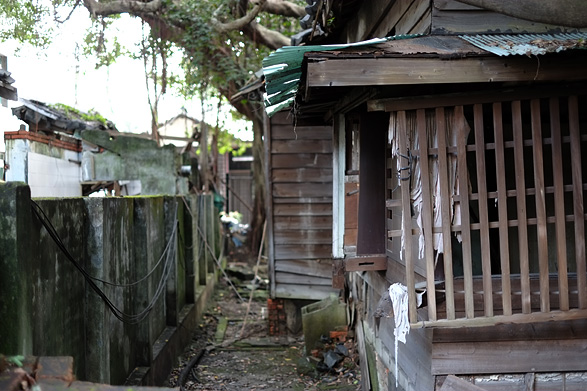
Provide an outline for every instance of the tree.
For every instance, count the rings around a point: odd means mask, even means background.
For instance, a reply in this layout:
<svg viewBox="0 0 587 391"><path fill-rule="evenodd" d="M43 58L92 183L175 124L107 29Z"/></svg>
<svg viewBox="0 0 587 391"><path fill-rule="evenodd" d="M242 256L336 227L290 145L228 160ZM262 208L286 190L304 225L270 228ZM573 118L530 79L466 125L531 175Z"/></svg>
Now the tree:
<svg viewBox="0 0 587 391"><path fill-rule="evenodd" d="M158 53L164 60L171 43L183 51L183 65L186 76L185 83L193 96L199 96L199 91L211 86L227 101L244 86L261 66L262 58L279 47L290 44L289 36L299 30L297 19L305 15L305 1L297 0L142 0L52 0L54 9L60 9L61 14L69 15L77 7L83 6L88 10L92 19L105 28L108 20L124 13L139 18L150 27L149 47L142 48L146 57ZM253 147L255 200L250 241L252 249L257 249L265 216L265 191L262 132L263 128L262 103L244 99L231 104L240 114L252 122L254 135ZM5 29L0 29L0 38L10 36L42 46L50 39L51 32L39 26L41 19L39 15L52 13L50 7L41 7L36 0L0 0L0 17L8 21ZM166 80L162 77L160 91L164 91ZM151 109L156 111L156 99L151 104Z"/></svg>

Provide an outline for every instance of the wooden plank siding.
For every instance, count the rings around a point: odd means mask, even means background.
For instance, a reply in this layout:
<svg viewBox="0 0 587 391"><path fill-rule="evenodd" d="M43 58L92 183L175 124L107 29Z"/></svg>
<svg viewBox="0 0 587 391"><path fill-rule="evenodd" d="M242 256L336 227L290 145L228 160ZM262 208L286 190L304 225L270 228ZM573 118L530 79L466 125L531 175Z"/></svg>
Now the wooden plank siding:
<svg viewBox="0 0 587 391"><path fill-rule="evenodd" d="M287 113L278 113L271 118L266 145L267 153L270 157L270 164L268 168L269 186L268 190L272 225L271 240L272 252L270 261L273 265L271 278L275 285L273 295L277 297L307 299L320 299L332 292L332 203L332 128L325 126L295 126L290 120Z"/></svg>
<svg viewBox="0 0 587 391"><path fill-rule="evenodd" d="M464 4L454 0L433 0L431 23L431 33L440 35L457 34L508 33L508 34L523 33L535 33L574 32L578 30L574 28L563 28L562 32L560 27L521 19L501 14L480 8Z"/></svg>
<svg viewBox="0 0 587 391"><path fill-rule="evenodd" d="M426 33L430 31L431 19L431 0L390 0L388 1L365 1L359 10L358 17L353 19L346 25L344 35L347 42L358 42L373 38L404 34Z"/></svg>
<svg viewBox="0 0 587 391"><path fill-rule="evenodd" d="M406 34L423 34L446 35L494 33L547 33L584 31L586 29L568 28L525 20L501 14L477 7L461 3L455 0L391 0L389 1L374 1L364 2L359 12L359 16L347 24L344 35L347 42L356 42L378 37Z"/></svg>
<svg viewBox="0 0 587 391"><path fill-rule="evenodd" d="M412 187L421 181L421 187L397 191L398 176L396 159L387 159L388 261L398 265L387 268L404 271L409 291L415 291L415 283L420 275L426 278L430 305L427 319L415 321L416 309L410 305L412 327L435 327L480 326L505 322L522 323L551 318L559 320L587 317L585 241L585 203L587 180L583 167L587 167L587 111L587 95L562 96L520 99L391 112L390 121L396 121L401 156L407 156L409 150L415 157L410 170L431 174L410 180ZM406 244L415 242L422 235L420 251L412 251L412 243L400 250L396 237ZM414 193L424 196L420 210L412 204ZM401 145L418 134L419 144ZM434 202L440 198L440 207Z"/></svg>

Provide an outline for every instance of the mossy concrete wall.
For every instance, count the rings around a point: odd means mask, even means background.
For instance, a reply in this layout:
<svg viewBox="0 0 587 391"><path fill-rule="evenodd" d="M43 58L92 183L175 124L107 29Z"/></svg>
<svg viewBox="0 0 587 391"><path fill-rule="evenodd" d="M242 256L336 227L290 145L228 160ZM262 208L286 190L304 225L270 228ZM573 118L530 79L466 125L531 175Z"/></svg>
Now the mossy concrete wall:
<svg viewBox="0 0 587 391"><path fill-rule="evenodd" d="M32 279L32 293L33 354L39 355L43 352L52 351L57 356L71 355L81 358L75 361L78 373L84 373L86 369L84 357L85 333L85 315L83 311L84 305L85 282L73 264L65 259L64 255L37 218L34 215L27 231L31 255L31 264L28 272ZM50 221L54 222L54 227L64 245L73 256L81 262L84 258L84 201L80 198L67 198L57 202L39 199L37 202ZM31 206L24 203L23 207L30 210Z"/></svg>
<svg viewBox="0 0 587 391"><path fill-rule="evenodd" d="M148 368L157 360L157 352L165 351L168 356L178 356L181 352L163 348L170 335L195 320L186 320L187 313L201 314L202 309L193 309L194 305L205 306L199 297L201 282L195 272L206 268L206 259L199 250L206 247L199 232L207 236L207 229L200 227L199 215L215 213L204 212L202 206L212 205L207 199L213 196L96 198L41 199L35 200L51 222L65 247L118 309L126 314L138 314L148 306L161 285L161 294L152 304L152 309L144 320L134 324L122 322L110 311L72 262L68 260L36 216L31 211L32 205L26 184L0 184L0 335L0 353L74 356L77 379L121 385L137 367ZM170 262L169 279L162 281L165 260ZM156 383L160 380L151 375L149 382ZM112 286L96 279L116 284Z"/></svg>
<svg viewBox="0 0 587 391"><path fill-rule="evenodd" d="M12 183L0 184L0 328L0 353L9 354L20 354L27 355L33 353L32 294L32 276L29 272L30 268L30 241L28 237L28 228L31 223L31 213L29 204L30 190L24 183Z"/></svg>
<svg viewBox="0 0 587 391"><path fill-rule="evenodd" d="M82 171L84 180L89 181L136 180L141 180L141 195L178 194L178 182L186 179L177 177L180 162L173 145L168 145L160 147L152 140L120 135L112 138L107 132L88 130L81 133L82 139L103 148L102 152L95 152L85 151L82 158Z"/></svg>

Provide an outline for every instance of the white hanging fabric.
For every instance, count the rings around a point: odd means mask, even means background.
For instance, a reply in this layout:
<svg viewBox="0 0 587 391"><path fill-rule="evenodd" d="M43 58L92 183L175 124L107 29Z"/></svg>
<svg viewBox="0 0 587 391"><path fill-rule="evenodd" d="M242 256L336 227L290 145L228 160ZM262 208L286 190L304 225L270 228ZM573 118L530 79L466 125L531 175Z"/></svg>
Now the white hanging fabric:
<svg viewBox="0 0 587 391"><path fill-rule="evenodd" d="M406 342L406 335L410 332L410 327L408 313L408 296L407 287L400 283L394 283L389 288L389 295L392 303L395 323L394 333L395 341L395 371L396 389L398 385L398 340L405 344Z"/></svg>

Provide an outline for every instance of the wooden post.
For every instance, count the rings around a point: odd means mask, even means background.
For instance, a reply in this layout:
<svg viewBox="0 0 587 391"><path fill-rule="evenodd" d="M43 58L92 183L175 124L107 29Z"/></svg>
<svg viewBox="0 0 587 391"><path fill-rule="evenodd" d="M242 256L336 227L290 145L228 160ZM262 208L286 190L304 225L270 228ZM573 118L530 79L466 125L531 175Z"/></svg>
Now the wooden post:
<svg viewBox="0 0 587 391"><path fill-rule="evenodd" d="M400 179L400 183L402 206L402 223L401 223L403 234L403 249L404 259L406 266L406 282L408 293L408 299L409 317L410 323L417 323L417 318L416 295L415 289L414 256L412 249L411 210L411 200L410 196L411 190L411 178L407 180ZM398 122L399 150L399 155L408 156L408 146L406 112L400 111L397 118ZM397 159L403 159L401 156Z"/></svg>
<svg viewBox="0 0 587 391"><path fill-rule="evenodd" d="M457 131L457 148L458 170L458 177L461 217L462 252L464 277L465 299L465 309L467 318L474 318L474 313L472 258L470 224L469 194L467 160L466 156L467 152L467 136L465 133L465 126L466 122L463 111L463 106L455 106L454 119Z"/></svg>
<svg viewBox="0 0 587 391"><path fill-rule="evenodd" d="M481 248L483 283L484 311L485 316L489 317L493 316L493 301L492 282L491 261L489 235L488 206L487 205L488 199L486 177L485 144L484 137L483 107L480 103L474 106L474 122L476 157L477 178L478 186L478 200Z"/></svg>
<svg viewBox="0 0 587 391"><path fill-rule="evenodd" d="M504 315L512 315L511 296L510 265L509 256L508 222L507 209L507 194L506 179L505 160L501 102L493 103L493 116L495 144L496 171L497 176L498 210L500 249L502 293L503 311Z"/></svg>
<svg viewBox="0 0 587 391"><path fill-rule="evenodd" d="M562 159L562 145L560 123L560 113L558 97L550 99L550 121L552 145L553 178L554 188L556 244L557 251L558 273L559 303L559 308L564 311L569 310L569 293L567 269L567 257L565 221L564 194L564 189Z"/></svg>
<svg viewBox="0 0 587 391"><path fill-rule="evenodd" d="M333 162L332 166L333 190L333 203L332 208L333 212L332 225L333 223L332 240L332 253L334 259L340 258L344 258L344 250L345 210L345 116L340 114L335 117L335 122L333 130Z"/></svg>
<svg viewBox="0 0 587 391"><path fill-rule="evenodd" d="M445 278L446 302L446 313L447 319L455 319L455 315L453 262L451 238L451 220L449 207L450 203L447 152L446 130L445 113L444 108L436 108L436 116L438 147L439 175L441 198L441 209L442 231L444 252L443 254Z"/></svg>
<svg viewBox="0 0 587 391"><path fill-rule="evenodd" d="M437 320L436 307L435 276L435 263L433 237L432 227L433 221L432 199L431 194L429 172L428 139L426 128L426 121L425 110L421 109L416 112L417 120L416 124L418 134L419 144L420 172L422 176L422 212L423 232L425 243L426 278L427 282L427 292L428 314L429 320L433 321Z"/></svg>
<svg viewBox="0 0 587 391"><path fill-rule="evenodd" d="M538 240L538 254L540 281L540 304L542 312L550 312L549 284L548 249L547 225L547 221L545 199L545 186L544 179L542 135L540 109L540 100L534 98L531 103L532 138L533 142L533 157L536 207Z"/></svg>
<svg viewBox="0 0 587 391"><path fill-rule="evenodd" d="M575 242L575 255L577 271L579 308L583 309L587 308L587 273L585 243L585 230L582 177L581 156L581 137L579 127L579 117L577 97L572 95L569 99L569 121L571 144L572 177L574 214Z"/></svg>
<svg viewBox="0 0 587 391"><path fill-rule="evenodd" d="M531 313L531 296L529 274L529 255L528 240L527 217L526 192L524 161L524 145L522 123L521 104L519 100L512 102L512 112L513 134L515 163L517 215L518 225L518 235L520 266L522 311L525 315Z"/></svg>

